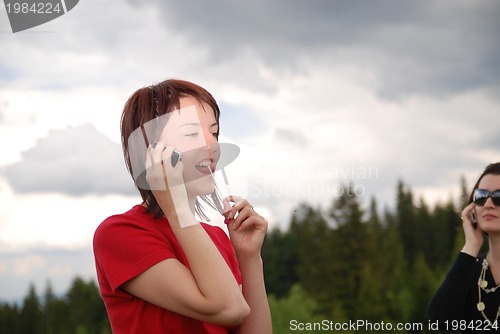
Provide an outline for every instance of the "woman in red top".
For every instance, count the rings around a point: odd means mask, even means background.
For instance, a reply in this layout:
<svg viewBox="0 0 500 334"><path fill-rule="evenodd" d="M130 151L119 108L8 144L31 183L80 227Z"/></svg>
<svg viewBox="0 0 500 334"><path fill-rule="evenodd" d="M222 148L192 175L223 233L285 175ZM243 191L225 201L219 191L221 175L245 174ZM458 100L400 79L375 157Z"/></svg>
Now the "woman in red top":
<svg viewBox="0 0 500 334"><path fill-rule="evenodd" d="M236 196L230 196L222 201L218 197L212 174L221 155L218 142L219 126L219 109L212 95L200 86L182 80L167 80L156 85L139 89L130 97L125 106L121 123L122 144L127 166L144 201L125 213L109 217L97 229L94 238L94 251L99 285L114 333L239 333L264 334L272 332L271 318L265 289L260 251L267 228L266 220L256 213L248 201ZM200 198L224 214L230 238L218 227L198 222L194 213L206 219L199 203Z"/></svg>

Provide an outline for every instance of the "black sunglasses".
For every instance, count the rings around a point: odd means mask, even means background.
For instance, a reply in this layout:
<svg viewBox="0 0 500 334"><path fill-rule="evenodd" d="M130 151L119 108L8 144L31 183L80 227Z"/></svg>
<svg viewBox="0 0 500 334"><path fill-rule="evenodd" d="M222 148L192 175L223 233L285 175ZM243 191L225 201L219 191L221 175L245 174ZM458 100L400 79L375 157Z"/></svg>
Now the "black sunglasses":
<svg viewBox="0 0 500 334"><path fill-rule="evenodd" d="M496 190L492 192L482 189L476 189L473 194L473 201L476 205L480 206L484 206L488 198L491 197L492 201L495 206L500 206L500 190Z"/></svg>

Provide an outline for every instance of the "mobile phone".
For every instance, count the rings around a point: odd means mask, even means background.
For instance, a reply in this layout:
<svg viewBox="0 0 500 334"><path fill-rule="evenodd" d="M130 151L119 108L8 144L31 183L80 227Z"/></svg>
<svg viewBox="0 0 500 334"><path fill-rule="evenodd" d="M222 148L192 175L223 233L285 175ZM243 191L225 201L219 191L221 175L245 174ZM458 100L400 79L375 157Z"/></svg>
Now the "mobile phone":
<svg viewBox="0 0 500 334"><path fill-rule="evenodd" d="M178 162L182 160L182 153L174 149L171 156L171 163L174 168L176 166Z"/></svg>
<svg viewBox="0 0 500 334"><path fill-rule="evenodd" d="M471 219L473 223L473 228L476 229L477 229L477 219L476 215L475 210L472 210L470 215L471 217Z"/></svg>

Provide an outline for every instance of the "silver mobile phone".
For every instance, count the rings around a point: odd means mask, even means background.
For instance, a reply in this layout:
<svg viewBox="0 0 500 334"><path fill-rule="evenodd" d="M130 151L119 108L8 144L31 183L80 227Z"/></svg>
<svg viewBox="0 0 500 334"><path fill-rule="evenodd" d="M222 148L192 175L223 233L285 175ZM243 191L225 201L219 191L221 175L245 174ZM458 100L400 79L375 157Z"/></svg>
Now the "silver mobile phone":
<svg viewBox="0 0 500 334"><path fill-rule="evenodd" d="M174 168L176 166L178 162L182 160L182 153L174 149L171 156L171 163Z"/></svg>
<svg viewBox="0 0 500 334"><path fill-rule="evenodd" d="M476 215L475 210L472 210L470 215L471 217L471 219L473 223L473 228L476 229L477 229L477 219Z"/></svg>

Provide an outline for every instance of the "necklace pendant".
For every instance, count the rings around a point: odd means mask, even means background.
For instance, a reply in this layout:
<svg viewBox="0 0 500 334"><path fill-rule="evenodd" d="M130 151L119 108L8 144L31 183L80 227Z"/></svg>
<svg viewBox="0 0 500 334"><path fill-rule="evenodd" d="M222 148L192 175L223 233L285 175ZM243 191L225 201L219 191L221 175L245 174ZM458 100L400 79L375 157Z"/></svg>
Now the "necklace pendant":
<svg viewBox="0 0 500 334"><path fill-rule="evenodd" d="M485 306L483 302L479 302L477 305L477 307L478 311L482 312L483 310L484 312Z"/></svg>

